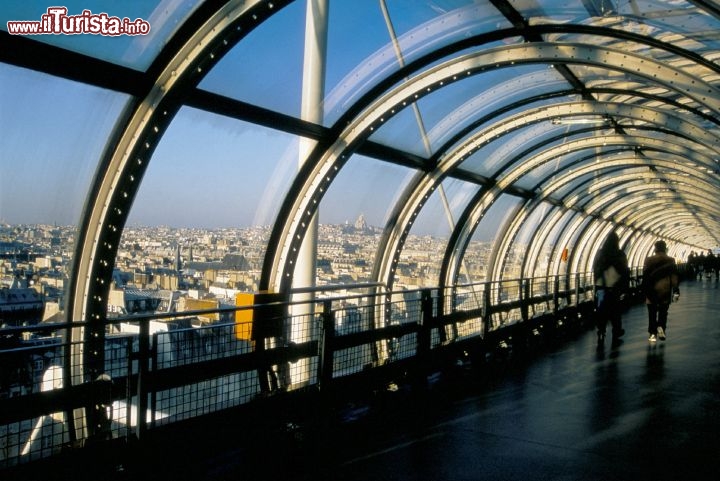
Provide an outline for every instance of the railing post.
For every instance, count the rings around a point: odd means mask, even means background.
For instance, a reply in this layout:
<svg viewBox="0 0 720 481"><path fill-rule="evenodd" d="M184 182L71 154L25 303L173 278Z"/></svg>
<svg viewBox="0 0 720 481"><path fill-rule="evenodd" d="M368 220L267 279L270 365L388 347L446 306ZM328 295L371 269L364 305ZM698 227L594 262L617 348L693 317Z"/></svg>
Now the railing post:
<svg viewBox="0 0 720 481"><path fill-rule="evenodd" d="M426 383L429 365L429 360L431 344L431 330L435 324L435 320L433 314L433 301L430 288L421 290L421 316L418 322L417 345L418 370L416 374L416 380L419 387L424 387Z"/></svg>
<svg viewBox="0 0 720 481"><path fill-rule="evenodd" d="M441 286L438 290L438 297L437 316L438 320L444 319L445 305L446 300L445 298L446 288ZM448 339L446 329L446 325L438 323L439 331L439 338L441 343L445 343ZM456 296L455 287L452 287L450 295L452 304L454 305ZM453 334L452 339L454 340L457 336L455 324L453 322Z"/></svg>
<svg viewBox="0 0 720 481"><path fill-rule="evenodd" d="M150 352L151 356L150 365L150 372L157 372L159 368L158 363L158 354L159 350L158 346L159 338L159 333L152 334L152 341ZM153 388L149 394L150 426L149 424L150 429L155 428L156 424L157 402L157 390Z"/></svg>
<svg viewBox="0 0 720 481"><path fill-rule="evenodd" d="M521 310L521 315L523 322L527 322L529 319L529 309L530 287L530 279L521 278L518 282L519 282L519 294Z"/></svg>
<svg viewBox="0 0 720 481"><path fill-rule="evenodd" d="M140 319L139 324L138 353L137 401L137 406L136 435L139 440L143 438L147 430L147 419L148 395L147 391L148 363L150 359L150 331L149 327L150 319Z"/></svg>
<svg viewBox="0 0 720 481"><path fill-rule="evenodd" d="M491 283L489 282L484 283L483 296L483 339L487 339L490 331L491 317L492 316L491 309Z"/></svg>
<svg viewBox="0 0 720 481"><path fill-rule="evenodd" d="M555 274L553 281L553 310L556 315L559 310L559 295L560 285L559 276Z"/></svg>
<svg viewBox="0 0 720 481"><path fill-rule="evenodd" d="M580 303L580 295L579 297L580 291L580 274L576 272L575 277L575 303L576 307L579 307Z"/></svg>
<svg viewBox="0 0 720 481"><path fill-rule="evenodd" d="M318 372L317 376L319 385L319 389L321 393L326 393L329 389L331 385L333 374L334 348L335 330L335 314L332 308L332 301L328 299L323 301L322 324L321 341L320 346Z"/></svg>

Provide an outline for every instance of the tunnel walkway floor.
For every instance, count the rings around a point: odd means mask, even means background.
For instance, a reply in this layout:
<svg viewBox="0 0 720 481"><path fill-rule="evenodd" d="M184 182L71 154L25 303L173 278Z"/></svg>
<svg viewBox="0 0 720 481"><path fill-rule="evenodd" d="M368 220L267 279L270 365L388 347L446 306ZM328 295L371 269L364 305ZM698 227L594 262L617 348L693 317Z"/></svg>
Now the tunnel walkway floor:
<svg viewBox="0 0 720 481"><path fill-rule="evenodd" d="M437 382L423 395L401 389L369 403L348 407L341 417L345 420L316 435L289 432L295 439L254 454L252 467L239 456L209 467L207 479L324 479L340 481L499 480L715 480L720 476L720 286L714 279L682 283L680 301L671 305L666 341L648 341L646 306L633 305L623 316L626 333L621 343L613 346L609 339L600 347L593 330L584 330L571 339L524 360L499 363L491 376L492 362L475 370L471 365Z"/></svg>

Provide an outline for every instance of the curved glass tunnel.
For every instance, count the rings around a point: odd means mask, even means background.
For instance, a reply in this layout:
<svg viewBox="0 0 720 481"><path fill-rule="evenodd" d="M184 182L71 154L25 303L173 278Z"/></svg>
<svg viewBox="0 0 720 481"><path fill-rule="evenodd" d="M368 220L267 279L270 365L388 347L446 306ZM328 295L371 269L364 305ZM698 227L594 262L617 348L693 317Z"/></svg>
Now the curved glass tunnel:
<svg viewBox="0 0 720 481"><path fill-rule="evenodd" d="M657 239L664 239L679 262L720 248L720 8L707 1L465 0L352 2L311 0L303 1L71 2L62 11L41 2L5 2L0 8L0 235L3 293L27 295L22 314L2 314L8 338L40 350L26 380L6 379L4 389L25 396L61 388L88 389L105 375L127 378L127 397L113 401L124 420L112 426L112 436L137 435L162 424L242 404L268 392L294 390L416 356L426 334L429 350L579 305L592 299L591 264L608 233L616 231L636 273ZM99 403L12 418L7 425L32 437L33 426L48 423L55 439L45 450L18 435L6 465L45 456L64 443L86 441L105 429ZM182 366L226 358L242 360L239 372L224 366L224 377L205 379L198 370L187 387L176 378ZM334 334L352 336L329 363L317 353L331 322ZM283 351L283 360L255 369L258 358ZM427 316L445 321L425 334L418 327ZM167 368L164 384L151 373Z"/></svg>

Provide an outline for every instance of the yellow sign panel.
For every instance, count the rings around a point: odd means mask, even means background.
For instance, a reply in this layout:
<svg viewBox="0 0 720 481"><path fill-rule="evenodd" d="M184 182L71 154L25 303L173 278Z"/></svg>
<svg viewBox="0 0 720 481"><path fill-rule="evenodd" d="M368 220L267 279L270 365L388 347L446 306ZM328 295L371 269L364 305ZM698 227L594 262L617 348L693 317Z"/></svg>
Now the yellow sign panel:
<svg viewBox="0 0 720 481"><path fill-rule="evenodd" d="M236 293L235 306L255 306L250 308L235 311L235 337L240 340L254 340L261 338L278 337L282 335L282 326L284 315L284 296L277 293L261 292L257 293Z"/></svg>
<svg viewBox="0 0 720 481"><path fill-rule="evenodd" d="M251 308L235 311L235 338L241 340L252 340L252 331L253 309ZM235 304L237 306L251 306L255 304L255 293L236 293Z"/></svg>

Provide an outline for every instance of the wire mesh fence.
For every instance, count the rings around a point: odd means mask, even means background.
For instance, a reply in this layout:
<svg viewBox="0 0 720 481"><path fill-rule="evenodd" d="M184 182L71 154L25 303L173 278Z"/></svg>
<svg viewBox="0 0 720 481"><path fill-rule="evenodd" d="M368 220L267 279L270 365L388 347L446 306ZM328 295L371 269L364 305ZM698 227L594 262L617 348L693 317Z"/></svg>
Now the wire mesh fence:
<svg viewBox="0 0 720 481"><path fill-rule="evenodd" d="M266 395L318 385L415 358L459 341L466 341L543 314L592 300L592 276L577 275L565 277L519 279L412 291L388 292L375 285L358 293L319 292L301 299L212 309L194 312L156 313L107 319L103 328L104 352L92 354L102 362L99 376L84 363L90 344L84 336L93 332L87 323L60 324L55 327L0 329L0 373L0 469L48 457L93 437L104 439L130 438L146 430L248 404Z"/></svg>

